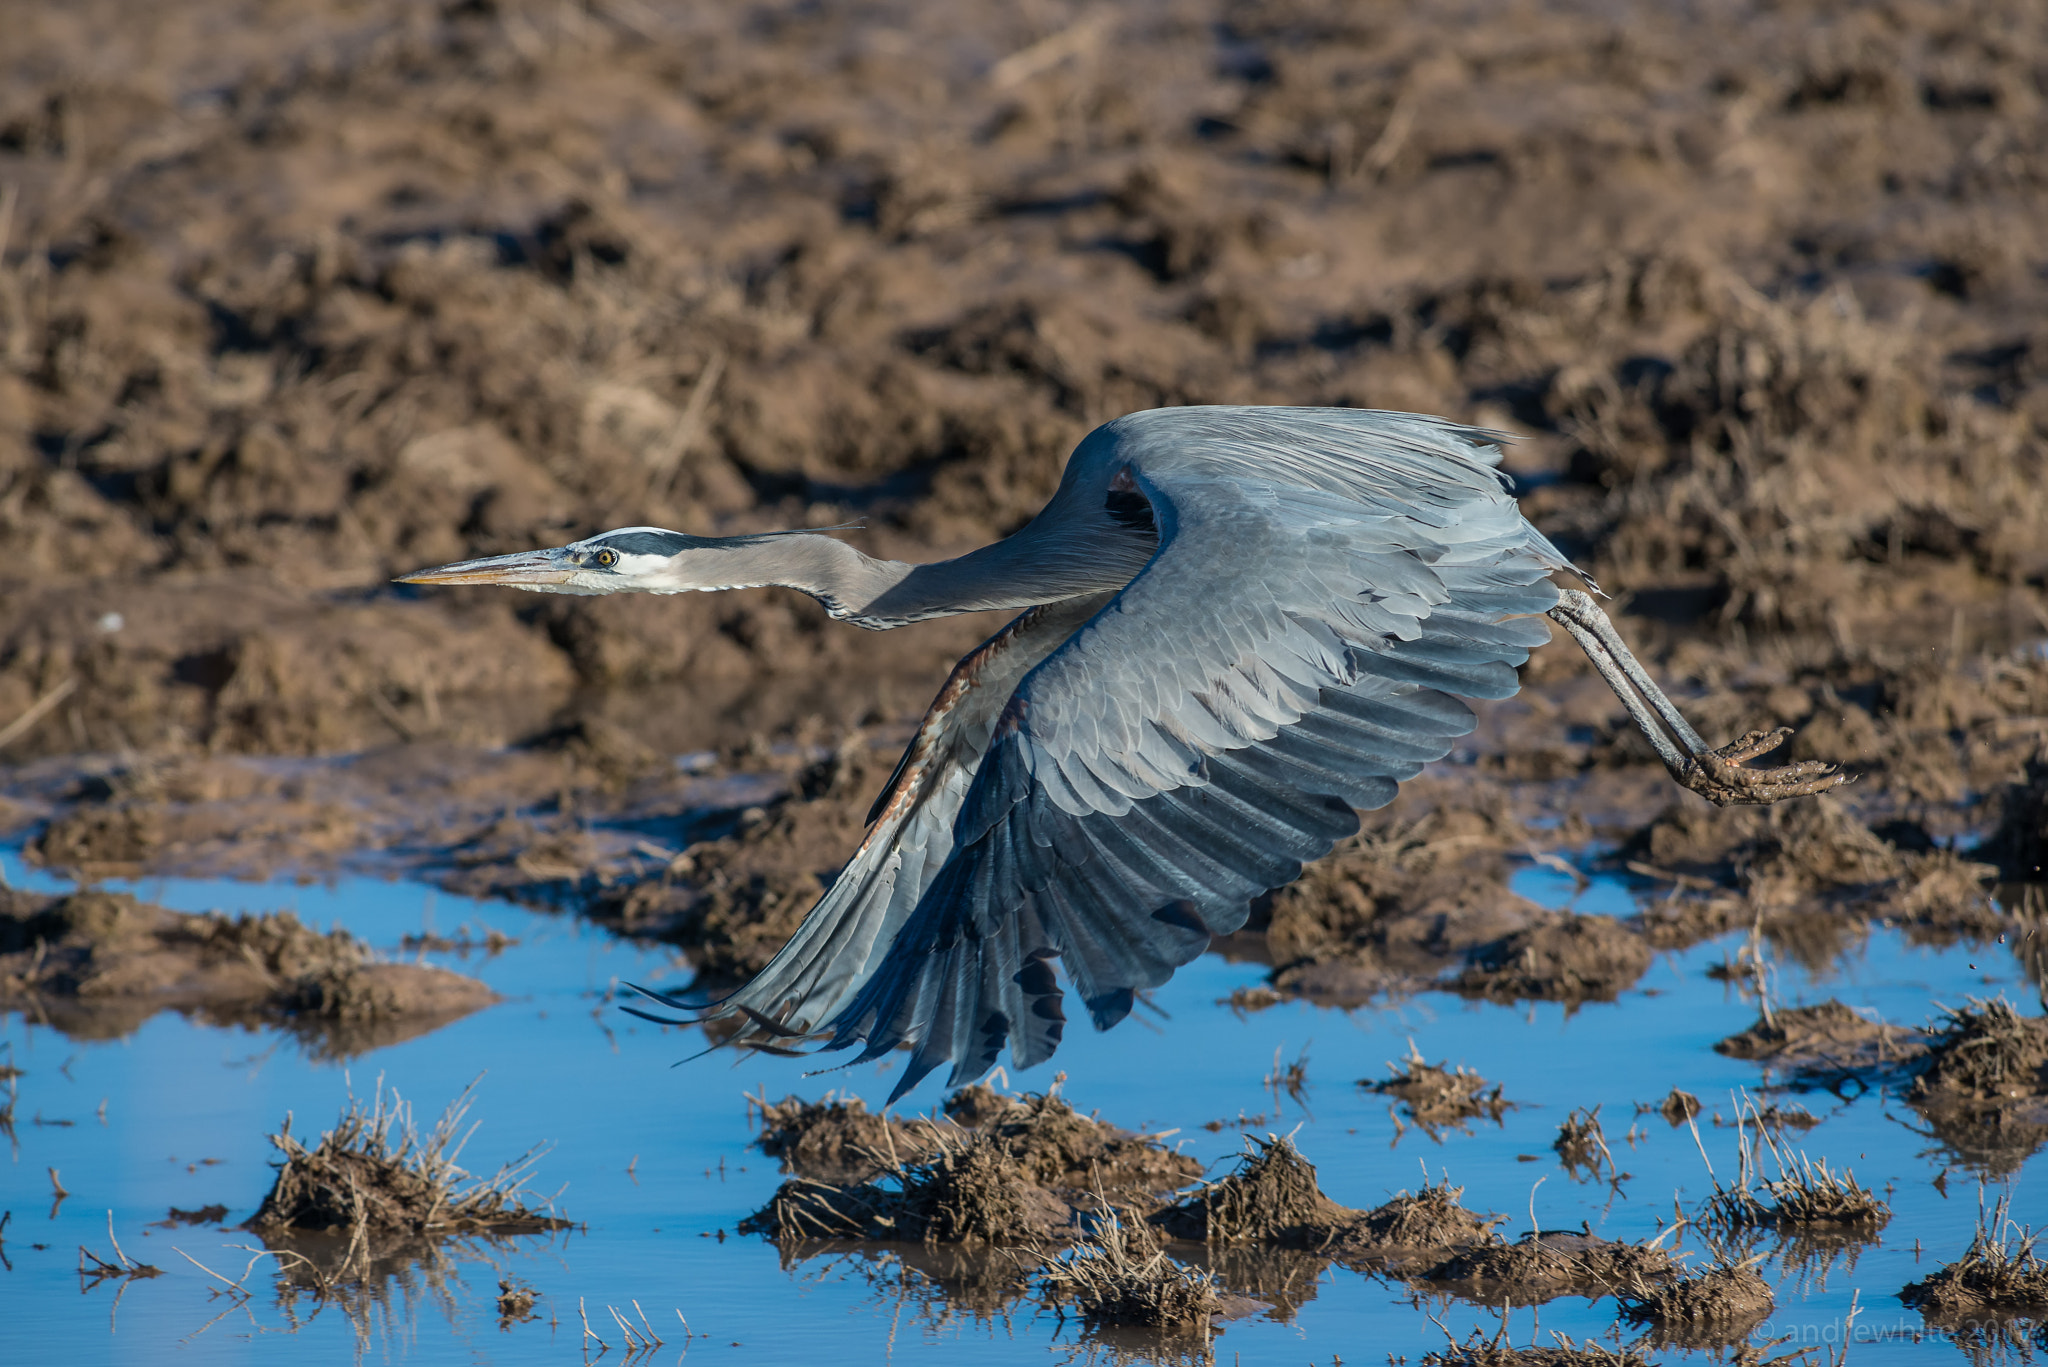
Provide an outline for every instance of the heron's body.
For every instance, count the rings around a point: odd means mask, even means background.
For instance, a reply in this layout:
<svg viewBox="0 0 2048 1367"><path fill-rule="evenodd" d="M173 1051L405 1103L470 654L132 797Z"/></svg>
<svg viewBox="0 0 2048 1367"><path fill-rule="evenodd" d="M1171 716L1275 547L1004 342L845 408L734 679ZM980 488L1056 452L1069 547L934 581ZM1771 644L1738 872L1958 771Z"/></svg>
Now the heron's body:
<svg viewBox="0 0 2048 1367"><path fill-rule="evenodd" d="M766 1047L809 1040L875 1057L902 1045L914 1050L896 1094L945 1063L958 1083L986 1071L1005 1047L1026 1068L1054 1052L1065 1020L1057 963L1100 1029L1246 917L1253 897L1285 884L1357 827L1356 810L1376 807L1474 725L1463 699L1508 697L1551 612L1585 645L1682 779L1719 800L1771 800L1835 782L1831 773L1780 770L1776 788L1707 750L1642 673L1584 594L1563 595L1550 576L1570 564L1518 511L1492 434L1421 416L1346 409L1180 408L1129 414L1084 439L1045 510L1007 540L930 566L873 560L828 537L800 533L713 541L648 528L603 534L558 550L455 565L414 577L423 582L500 582L555 592L675 591L779 584L814 594L835 617L875 629L990 607L1026 610L956 667L875 806L866 839L790 942L753 980L705 1013L739 1019L738 1040Z"/></svg>

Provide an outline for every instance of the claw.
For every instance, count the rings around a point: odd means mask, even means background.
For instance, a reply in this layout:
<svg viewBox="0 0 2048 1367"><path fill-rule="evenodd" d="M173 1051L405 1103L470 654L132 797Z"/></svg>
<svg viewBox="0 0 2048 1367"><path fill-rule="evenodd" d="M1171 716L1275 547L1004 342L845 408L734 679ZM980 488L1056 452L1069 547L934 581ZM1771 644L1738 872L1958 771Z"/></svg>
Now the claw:
<svg viewBox="0 0 2048 1367"><path fill-rule="evenodd" d="M1718 750L1705 752L1689 760L1677 777L1681 784L1720 806L1740 804L1763 805L1826 791L1848 781L1835 765L1810 760L1779 768L1751 769L1740 767L1747 761L1774 750L1791 735L1789 728L1772 731L1752 731Z"/></svg>

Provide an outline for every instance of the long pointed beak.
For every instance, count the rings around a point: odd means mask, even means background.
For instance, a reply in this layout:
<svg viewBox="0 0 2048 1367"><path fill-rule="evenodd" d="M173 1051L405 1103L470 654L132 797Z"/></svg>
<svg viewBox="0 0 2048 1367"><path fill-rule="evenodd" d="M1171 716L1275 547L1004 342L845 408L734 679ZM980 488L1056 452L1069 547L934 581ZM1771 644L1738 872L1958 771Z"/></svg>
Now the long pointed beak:
<svg viewBox="0 0 2048 1367"><path fill-rule="evenodd" d="M398 578L392 582L418 584L486 584L516 587L537 587L558 585L567 582L573 568L562 560L560 550L544 549L458 562L423 570Z"/></svg>

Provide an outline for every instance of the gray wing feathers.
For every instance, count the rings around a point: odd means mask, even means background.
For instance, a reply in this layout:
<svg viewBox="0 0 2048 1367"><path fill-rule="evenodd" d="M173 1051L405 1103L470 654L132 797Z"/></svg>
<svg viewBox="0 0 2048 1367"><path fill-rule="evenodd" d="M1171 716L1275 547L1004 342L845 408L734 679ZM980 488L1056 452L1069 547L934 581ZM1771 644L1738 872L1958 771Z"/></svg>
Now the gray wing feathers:
<svg viewBox="0 0 2048 1367"><path fill-rule="evenodd" d="M1557 601L1547 575L1567 563L1520 515L1498 476L1461 429L1411 419L1374 429L1370 415L1312 415L1306 451L1292 411L1282 434L1260 415L1227 414L1191 440L1091 436L1079 454L1129 471L1152 502L1163 544L1152 565L1027 677L1009 701L954 827L955 853L931 884L887 959L831 1024L837 1048L864 1042L863 1060L915 1043L898 1095L945 1062L959 1081L988 1068L1006 1044L1022 1067L1052 1052L1062 1023L1047 958L1057 956L1098 1027L1115 1023L1134 999L1244 920L1250 899L1291 879L1357 826L1353 809L1377 807L1474 724L1458 696L1508 697L1529 649L1550 639L1537 614Z"/></svg>
<svg viewBox="0 0 2048 1367"><path fill-rule="evenodd" d="M1244 921L1251 898L1287 882L1356 828L1355 810L1377 807L1474 724L1459 696L1501 698L1517 690L1515 667L1550 636L1538 615L1558 600L1548 574L1569 565L1515 508L1486 433L1412 416L1336 410L1193 409L1136 414L1091 433L1071 461L1061 498L1127 475L1151 502L1161 544L1150 565L1024 674L960 775L965 791L930 812L955 811L949 833L906 825L889 843L918 840L860 932L806 925L757 997L781 1003L814 989L792 1019L871 1060L905 1043L913 1048L896 1095L945 1063L957 1082L982 1073L1006 1046L1021 1067L1050 1056L1064 1027L1056 957L1099 1028L1121 1019L1136 998ZM878 860L857 895L881 898L888 861ZM826 967L837 953L858 955L857 973Z"/></svg>

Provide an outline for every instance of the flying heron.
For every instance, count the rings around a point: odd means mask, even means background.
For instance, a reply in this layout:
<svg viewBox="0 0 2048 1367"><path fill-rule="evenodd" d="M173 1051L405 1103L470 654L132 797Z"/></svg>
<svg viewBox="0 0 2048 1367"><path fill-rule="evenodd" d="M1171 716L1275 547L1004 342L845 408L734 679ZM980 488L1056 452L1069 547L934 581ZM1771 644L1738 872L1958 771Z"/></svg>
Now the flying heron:
<svg viewBox="0 0 2048 1367"><path fill-rule="evenodd" d="M1117 1024L1147 990L1245 922L1251 900L1300 873L1476 723L1462 698L1509 698L1531 648L1548 642L1547 615L1578 641L1679 784L1718 804L1775 802L1843 782L1833 765L1748 768L1790 733L1756 731L1712 749L1650 678L1591 596L1552 581L1571 564L1520 512L1499 463L1502 435L1425 416L1349 408L1187 407L1132 413L1096 429L1079 443L1049 504L1011 537L956 558L925 565L879 560L815 531L706 538L649 526L605 532L565 546L461 562L405 576L406 584L487 584L582 596L785 586L817 598L833 618L878 630L971 610L1023 610L956 665L873 807L864 841L785 947L744 987L708 1005L642 989L663 1006L736 1025L733 1042L776 1050L864 1046L855 1063L911 1048L894 1100L943 1063L955 1086L987 1072L1006 1045L1021 1068L1050 1057L1065 1025L1056 959L1099 1030Z"/></svg>

